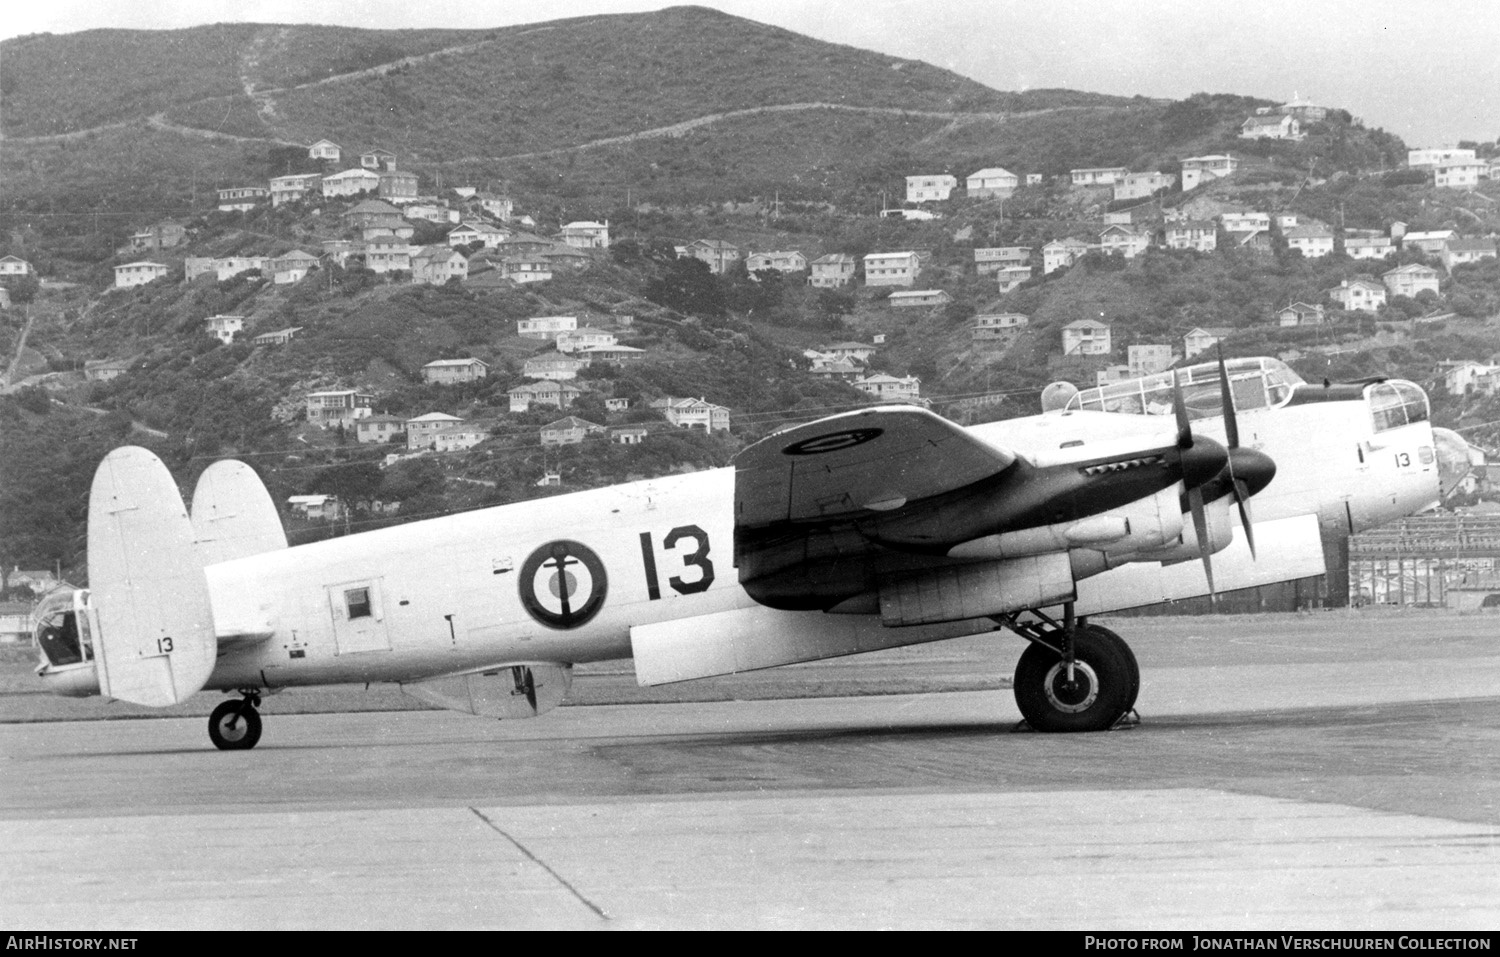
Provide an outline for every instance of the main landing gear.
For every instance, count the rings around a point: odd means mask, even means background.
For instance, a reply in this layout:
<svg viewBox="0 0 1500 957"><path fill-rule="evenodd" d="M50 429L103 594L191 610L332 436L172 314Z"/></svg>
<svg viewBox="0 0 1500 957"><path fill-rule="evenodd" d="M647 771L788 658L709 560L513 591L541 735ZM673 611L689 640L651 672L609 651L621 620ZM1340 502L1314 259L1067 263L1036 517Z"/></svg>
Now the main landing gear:
<svg viewBox="0 0 1500 957"><path fill-rule="evenodd" d="M242 700L229 700L222 703L213 710L209 719L209 735L216 748L223 750L247 750L253 748L259 741L262 731L262 721L257 710L260 700L259 692L245 689Z"/></svg>
<svg viewBox="0 0 1500 957"><path fill-rule="evenodd" d="M1020 621L1014 614L1004 619L1004 624L1030 642L1018 662L1014 678L1014 693L1019 710L1032 729L1044 732L1076 732L1109 730L1128 722L1138 694L1140 682L1139 666L1132 651L1119 635L1108 629L1073 618L1069 604L1063 624L1034 610L1031 614L1035 620Z"/></svg>

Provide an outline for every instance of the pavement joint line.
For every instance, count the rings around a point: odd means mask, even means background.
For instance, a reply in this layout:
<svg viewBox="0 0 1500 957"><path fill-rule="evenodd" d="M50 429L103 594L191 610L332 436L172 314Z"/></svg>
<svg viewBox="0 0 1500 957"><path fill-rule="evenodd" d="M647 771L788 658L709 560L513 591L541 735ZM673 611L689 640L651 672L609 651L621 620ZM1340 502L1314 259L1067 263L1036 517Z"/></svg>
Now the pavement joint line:
<svg viewBox="0 0 1500 957"><path fill-rule="evenodd" d="M605 921L613 920L609 914L583 894L559 873L536 855L521 842L503 829L476 807L468 806L470 811L493 830L515 846L520 852L550 875L578 900Z"/></svg>

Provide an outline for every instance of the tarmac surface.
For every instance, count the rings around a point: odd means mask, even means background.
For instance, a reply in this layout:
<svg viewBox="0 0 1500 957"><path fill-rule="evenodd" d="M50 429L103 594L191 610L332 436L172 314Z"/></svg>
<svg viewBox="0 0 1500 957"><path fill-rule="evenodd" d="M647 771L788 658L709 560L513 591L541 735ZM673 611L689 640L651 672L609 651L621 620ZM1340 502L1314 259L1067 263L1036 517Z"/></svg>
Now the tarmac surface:
<svg viewBox="0 0 1500 957"><path fill-rule="evenodd" d="M634 687L626 662L583 669L574 690L585 703L514 723L430 710L336 711L343 691L267 698L265 738L254 752L215 752L201 717L58 721L52 707L0 684L0 926L18 930L209 928L957 928L1198 931L1253 930L1494 930L1500 910L1500 618L1426 614L1335 614L1109 621L1135 648L1143 669L1139 727L1091 736L1013 733L1020 716L1002 684L1022 643L980 637L647 692ZM115 715L105 703L57 701L66 715Z"/></svg>

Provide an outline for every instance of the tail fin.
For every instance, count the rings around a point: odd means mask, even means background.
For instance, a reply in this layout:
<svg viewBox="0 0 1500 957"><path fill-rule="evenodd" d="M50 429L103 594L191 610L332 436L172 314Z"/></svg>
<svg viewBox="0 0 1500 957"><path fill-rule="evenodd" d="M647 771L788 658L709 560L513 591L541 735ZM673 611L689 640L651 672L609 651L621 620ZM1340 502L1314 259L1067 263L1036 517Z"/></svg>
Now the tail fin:
<svg viewBox="0 0 1500 957"><path fill-rule="evenodd" d="M191 520L202 564L207 565L287 548L287 539L275 506L263 483L250 467L240 461L224 460L212 464L200 476L192 499Z"/></svg>
<svg viewBox="0 0 1500 957"><path fill-rule="evenodd" d="M107 696L144 705L163 706L181 702L204 687L214 667L218 654L209 595L192 523L170 472L154 454L136 446L113 449L98 466L91 490L88 530L88 559L91 599L97 625L95 639L101 692Z"/></svg>

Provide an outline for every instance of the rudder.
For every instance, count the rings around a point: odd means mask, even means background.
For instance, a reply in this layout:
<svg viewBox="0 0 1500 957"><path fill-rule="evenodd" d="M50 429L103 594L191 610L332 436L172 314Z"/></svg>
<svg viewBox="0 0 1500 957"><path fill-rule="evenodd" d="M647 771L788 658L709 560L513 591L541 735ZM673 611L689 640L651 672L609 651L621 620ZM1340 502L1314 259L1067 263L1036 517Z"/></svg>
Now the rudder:
<svg viewBox="0 0 1500 957"><path fill-rule="evenodd" d="M257 474L247 464L234 460L223 460L210 465L200 476L192 498L191 520L202 565L208 565L287 548L288 542L274 503Z"/></svg>
<svg viewBox="0 0 1500 957"><path fill-rule="evenodd" d="M91 600L97 624L95 639L101 692L106 696L143 705L162 706L179 703L204 687L216 663L217 646L202 558L195 544L194 529L171 473L153 453L137 446L113 449L98 466L91 490L88 529L88 560Z"/></svg>

